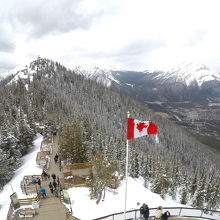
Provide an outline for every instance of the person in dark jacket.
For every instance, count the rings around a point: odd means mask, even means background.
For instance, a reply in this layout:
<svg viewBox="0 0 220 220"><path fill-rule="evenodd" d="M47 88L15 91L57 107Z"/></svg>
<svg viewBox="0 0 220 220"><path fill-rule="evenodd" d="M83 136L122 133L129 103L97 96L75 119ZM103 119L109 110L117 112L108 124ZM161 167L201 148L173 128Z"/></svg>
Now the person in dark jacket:
<svg viewBox="0 0 220 220"><path fill-rule="evenodd" d="M55 163L59 162L58 161L58 154L56 154L54 158Z"/></svg>
<svg viewBox="0 0 220 220"><path fill-rule="evenodd" d="M56 180L56 175L54 173L51 175L54 181Z"/></svg>
<svg viewBox="0 0 220 220"><path fill-rule="evenodd" d="M168 217L170 217L170 213L171 212L167 211L163 214L162 213L161 220L168 220Z"/></svg>
<svg viewBox="0 0 220 220"><path fill-rule="evenodd" d="M41 187L41 181L39 177L37 181L37 182L39 186L40 189Z"/></svg>
<svg viewBox="0 0 220 220"><path fill-rule="evenodd" d="M145 220L148 220L149 216L149 209L148 204L147 206L144 202L143 204L140 208L140 212L142 216L143 216Z"/></svg>
<svg viewBox="0 0 220 220"><path fill-rule="evenodd" d="M49 186L50 190L53 195L53 191L54 191L52 183L50 181Z"/></svg>
<svg viewBox="0 0 220 220"><path fill-rule="evenodd" d="M56 190L57 186L57 184L55 180L54 179L53 184L54 190Z"/></svg>

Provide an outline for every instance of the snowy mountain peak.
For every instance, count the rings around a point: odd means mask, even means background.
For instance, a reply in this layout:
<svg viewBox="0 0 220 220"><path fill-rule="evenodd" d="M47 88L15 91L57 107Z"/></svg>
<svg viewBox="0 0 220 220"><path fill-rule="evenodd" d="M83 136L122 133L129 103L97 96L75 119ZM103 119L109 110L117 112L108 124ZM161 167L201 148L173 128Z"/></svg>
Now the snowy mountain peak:
<svg viewBox="0 0 220 220"><path fill-rule="evenodd" d="M96 67L89 69L82 69L82 67L78 66L80 67L76 67L74 70L75 73L85 76L87 78L95 80L95 81L104 85L108 87L110 87L113 81L119 84L119 82L113 77L112 72L111 70L104 69L98 68L100 67Z"/></svg>
<svg viewBox="0 0 220 220"><path fill-rule="evenodd" d="M165 72L161 72L154 78L157 79L164 79L171 80L174 82L185 82L187 86L195 82L197 82L198 86L201 86L204 82L209 81L216 80L220 81L220 74L214 72L209 69L206 65L202 64L195 64L191 63L185 64L187 63L183 63L178 66L169 70L170 71Z"/></svg>
<svg viewBox="0 0 220 220"><path fill-rule="evenodd" d="M15 82L20 79L27 80L28 78L31 82L32 80L34 75L38 72L43 72L44 76L47 77L51 77L58 68L62 70L66 70L66 68L58 63L59 62L54 62L51 60L44 58L38 57L37 59L29 63L31 64L28 65L18 66L14 69L9 72L8 72L7 76L12 75L15 77L11 80L9 84Z"/></svg>

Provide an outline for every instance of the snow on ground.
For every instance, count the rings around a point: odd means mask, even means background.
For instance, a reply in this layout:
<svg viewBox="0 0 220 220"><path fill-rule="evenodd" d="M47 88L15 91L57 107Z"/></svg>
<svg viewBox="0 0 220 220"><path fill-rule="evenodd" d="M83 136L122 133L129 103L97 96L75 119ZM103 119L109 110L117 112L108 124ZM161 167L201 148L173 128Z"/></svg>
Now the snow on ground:
<svg viewBox="0 0 220 220"><path fill-rule="evenodd" d="M24 198L28 197L24 194L23 194L20 187L20 183L23 178L24 175L37 175L42 173L42 168L38 167L36 164L36 160L37 152L40 151L40 146L43 139L43 135L38 134L34 142L34 147L33 151L23 157L22 156L23 164L23 165L16 170L14 176L10 182L4 186L3 191L0 192L0 207L1 205L0 212L0 219L2 220L6 219L6 218L10 203L10 196L13 192L13 190L16 192L19 198Z"/></svg>
<svg viewBox="0 0 220 220"><path fill-rule="evenodd" d="M115 192L117 192L115 195L111 192L106 192L105 201L101 201L97 206L96 200L89 200L89 189L84 187L80 188L72 188L68 189L68 191L72 205L73 216L74 216L83 220L89 220L104 216L111 214L120 212L124 212L125 190L125 181L123 181L121 185ZM127 201L126 210L138 209L137 203L138 201L141 205L144 203L148 204L149 208L154 208L159 206L168 207L177 207L184 206L171 201L166 201L162 199L159 195L152 192L143 186L143 179L134 179L129 177L127 185L128 185L127 192Z"/></svg>
<svg viewBox="0 0 220 220"><path fill-rule="evenodd" d="M97 206L96 200L90 200L89 195L89 189L84 187L72 188L68 190L72 204L73 215L83 220L89 220L100 217L119 212L124 212L125 183L126 181L122 181L121 186L117 190L109 192L110 191L106 191L105 201L101 201ZM6 184L3 190L0 194L0 206L2 206L0 210L0 220L6 219L7 214L10 203L10 196L13 192L13 190L17 193L19 198L24 198L27 196L22 193L20 187L20 183L24 175L42 174L42 169L36 165L36 156L38 151L40 151L40 146L44 136L38 135L34 143L34 150L30 153L23 157L23 165L17 169L13 178L8 184ZM143 178L136 179L128 178L127 203L127 210L138 209L137 202L141 204L144 203L148 204L150 208L154 208L158 206L171 207L178 207L183 206L170 200L165 201L157 194L153 193L149 190L143 186ZM70 208L68 204L66 208Z"/></svg>

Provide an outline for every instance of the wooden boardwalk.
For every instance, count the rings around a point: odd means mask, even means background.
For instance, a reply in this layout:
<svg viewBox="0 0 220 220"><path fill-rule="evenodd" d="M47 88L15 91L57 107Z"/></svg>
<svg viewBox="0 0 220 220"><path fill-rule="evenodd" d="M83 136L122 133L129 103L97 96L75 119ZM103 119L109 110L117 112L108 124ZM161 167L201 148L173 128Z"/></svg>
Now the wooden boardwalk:
<svg viewBox="0 0 220 220"><path fill-rule="evenodd" d="M46 190L47 196L45 199L41 199L40 202L40 207L38 210L38 215L34 216L33 220L65 220L66 218L66 212L68 211L66 207L60 202L59 198L55 197L50 191L49 186L48 186L50 181L52 182L52 177L49 178L51 179L46 181L42 181L42 185ZM58 151L58 148L57 137L55 137L53 147L53 151L52 155L50 155L51 160L50 163L49 168L47 171L50 175L53 173L60 178L64 178L62 172L60 172L59 167L59 163L55 163L54 161L54 157Z"/></svg>

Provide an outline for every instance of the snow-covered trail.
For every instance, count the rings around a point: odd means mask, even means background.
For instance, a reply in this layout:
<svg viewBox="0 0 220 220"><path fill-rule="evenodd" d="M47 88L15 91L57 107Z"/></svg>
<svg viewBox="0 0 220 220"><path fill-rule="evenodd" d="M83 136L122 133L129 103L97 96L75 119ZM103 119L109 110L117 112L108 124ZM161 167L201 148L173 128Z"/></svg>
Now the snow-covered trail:
<svg viewBox="0 0 220 220"><path fill-rule="evenodd" d="M38 134L35 139L34 144L33 151L32 151L20 159L24 162L22 162L23 165L18 168L15 172L14 176L10 182L4 186L3 190L0 193L0 207L1 205L0 212L0 218L1 220L5 220L6 218L10 203L10 195L14 192L12 191L16 192L19 198L24 198L27 196L23 194L20 187L20 183L24 175L42 174L42 169L36 165L36 160L37 152L40 151L40 148L43 137L42 135Z"/></svg>

